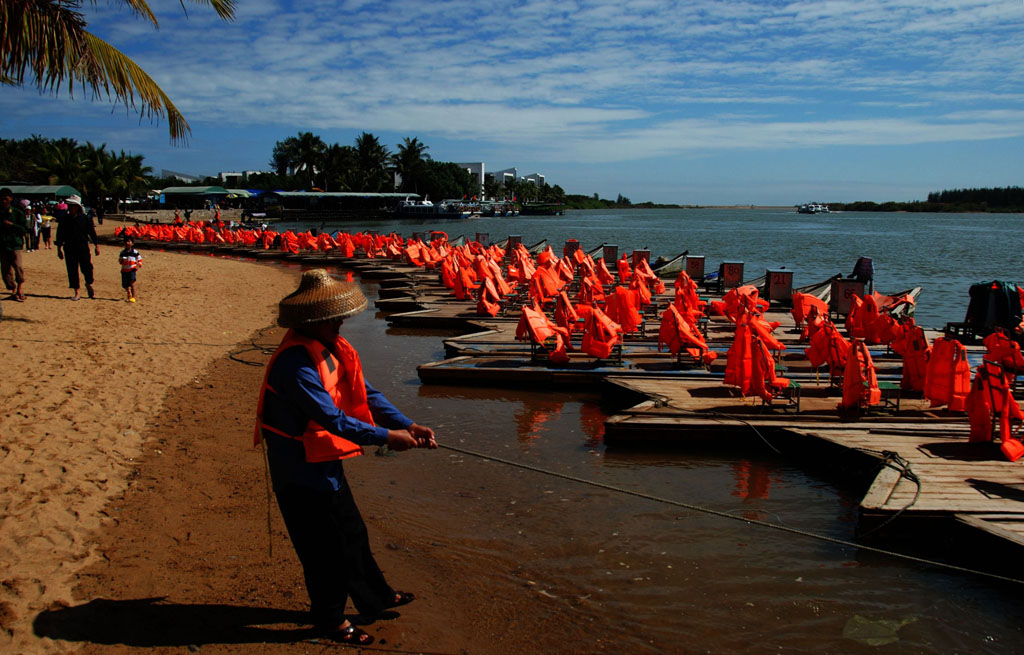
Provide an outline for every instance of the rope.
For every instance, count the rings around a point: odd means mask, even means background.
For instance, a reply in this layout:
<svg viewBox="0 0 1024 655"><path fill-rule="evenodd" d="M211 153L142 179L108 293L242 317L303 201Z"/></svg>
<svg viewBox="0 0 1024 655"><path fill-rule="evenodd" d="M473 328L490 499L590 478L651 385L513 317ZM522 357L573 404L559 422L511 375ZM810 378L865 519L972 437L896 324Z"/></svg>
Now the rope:
<svg viewBox="0 0 1024 655"><path fill-rule="evenodd" d="M738 521L748 524L776 530L841 546L887 556L933 567L1011 583L1024 585L1024 580L941 562L858 543L766 521L736 516L726 512L623 488L608 484L509 460L499 457L476 452L464 448L438 443L439 447L459 453L557 478L674 506L696 512Z"/></svg>
<svg viewBox="0 0 1024 655"><path fill-rule="evenodd" d="M921 482L919 477L912 471L910 462L894 451L880 451L859 447L854 449L863 452L881 456L882 460L881 468L890 468L897 471L901 478L906 478L916 485L914 497L905 505L879 525L861 535L862 539L879 531L897 518L904 512L915 504L919 498L921 491Z"/></svg>
<svg viewBox="0 0 1024 655"><path fill-rule="evenodd" d="M233 361L251 366L263 366L266 364L261 361L250 361L238 358L238 355L250 352L259 352L264 355L272 355L278 344L259 344L255 341L262 340L265 332L275 328L271 326L257 330L257 337L250 340L250 346L236 351L231 352L227 355Z"/></svg>
<svg viewBox="0 0 1024 655"><path fill-rule="evenodd" d="M264 475L266 494L266 515L268 542L268 551L269 559L273 560L272 533L271 498L272 494L271 488L269 468L269 460L266 443L266 440L261 438L260 441L265 466Z"/></svg>

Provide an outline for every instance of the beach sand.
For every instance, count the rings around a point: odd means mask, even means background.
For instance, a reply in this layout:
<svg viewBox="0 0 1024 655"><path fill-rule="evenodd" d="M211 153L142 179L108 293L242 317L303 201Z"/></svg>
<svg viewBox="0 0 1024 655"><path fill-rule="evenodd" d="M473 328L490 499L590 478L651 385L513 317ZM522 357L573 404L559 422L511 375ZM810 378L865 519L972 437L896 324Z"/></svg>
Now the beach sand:
<svg viewBox="0 0 1024 655"><path fill-rule="evenodd" d="M11 653L51 652L65 648L33 636L31 622L37 612L56 603L71 603L76 575L99 559L97 540L119 522L110 502L121 496L147 456L142 444L156 435L154 421L169 391L190 383L205 367L246 341L250 334L274 321L277 300L295 286L295 272L214 258L146 251L138 285L139 303L126 303L120 284L117 247L101 245L99 257L94 256L97 299L87 299L83 283L81 302L71 302L64 265L53 249L24 253L27 302L4 301L0 337L4 344L4 372L0 386L3 408L0 425L0 651ZM112 232L114 226L108 221L102 231Z"/></svg>
<svg viewBox="0 0 1024 655"><path fill-rule="evenodd" d="M0 652L32 654L58 652L116 653L197 651L220 653L306 653L338 648L310 638L305 626L307 600L300 569L275 504L268 510L262 453L251 445L254 404L266 361L284 332L273 326L277 301L297 286L299 270L196 255L144 250L136 304L125 303L120 290L115 246L100 246L96 299L70 303L63 266L52 250L26 254L27 303L4 302L0 336L8 345L2 390L0 500L4 509L0 542ZM495 553L492 546L516 528L505 516L506 491L487 465L460 466L442 451L414 451L391 457L364 456L345 464L368 526L377 560L395 589L417 593L416 603L400 608L400 616L365 626L385 651L445 653L599 652L615 646L616 625L598 625L584 598L552 596L532 582L520 552ZM461 543L448 536L453 524L481 524L478 543ZM535 492L533 481L517 478L512 493Z"/></svg>

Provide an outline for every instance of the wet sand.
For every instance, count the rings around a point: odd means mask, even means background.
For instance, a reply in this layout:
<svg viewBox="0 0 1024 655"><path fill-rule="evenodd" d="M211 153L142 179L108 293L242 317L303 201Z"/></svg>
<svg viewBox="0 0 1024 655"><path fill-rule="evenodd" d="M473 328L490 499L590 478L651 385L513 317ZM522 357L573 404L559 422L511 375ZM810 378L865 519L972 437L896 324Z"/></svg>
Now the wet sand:
<svg viewBox="0 0 1024 655"><path fill-rule="evenodd" d="M122 300L114 246L102 246L97 268L97 299L70 303L63 266L52 250L26 254L27 303L4 302L0 338L8 343L0 421L0 505L4 509L0 543L0 651L11 653L181 651L182 647L205 652L308 652L337 648L309 637L304 623L307 601L299 566L275 506L271 506L268 550L268 513L262 453L251 446L253 405L265 364L283 332L273 326L277 301L297 285L298 270L185 254L144 250L136 304ZM385 651L442 653L596 652L614 644L601 636L616 633L613 625L595 631L583 599L546 596L522 573L516 552L498 558L448 538L452 524L476 515L486 484L494 482L488 466L449 467L445 451L415 451L395 457L362 457L345 466L369 527L376 557L394 587L419 596L393 619L365 626ZM569 622L560 609L582 610ZM481 523L501 522L497 514Z"/></svg>

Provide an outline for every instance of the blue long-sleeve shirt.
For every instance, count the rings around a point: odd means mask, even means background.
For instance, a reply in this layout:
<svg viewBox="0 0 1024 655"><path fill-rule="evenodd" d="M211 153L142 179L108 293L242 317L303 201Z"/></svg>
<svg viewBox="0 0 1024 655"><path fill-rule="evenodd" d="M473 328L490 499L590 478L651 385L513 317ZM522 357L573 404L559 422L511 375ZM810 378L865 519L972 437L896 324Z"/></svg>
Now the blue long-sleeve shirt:
<svg viewBox="0 0 1024 655"><path fill-rule="evenodd" d="M285 350L278 355L268 377L268 383L275 393L267 392L264 400L263 423L287 434L298 436L303 433L308 422L312 420L332 433L362 446L385 445L389 429L407 429L413 422L392 405L383 394L366 382L367 402L377 426L371 425L349 415L336 407L322 383L311 359L303 347L297 346ZM275 490L294 484L325 491L339 490L343 474L342 461L312 463L306 462L304 448L300 440L283 437L264 429L272 478Z"/></svg>

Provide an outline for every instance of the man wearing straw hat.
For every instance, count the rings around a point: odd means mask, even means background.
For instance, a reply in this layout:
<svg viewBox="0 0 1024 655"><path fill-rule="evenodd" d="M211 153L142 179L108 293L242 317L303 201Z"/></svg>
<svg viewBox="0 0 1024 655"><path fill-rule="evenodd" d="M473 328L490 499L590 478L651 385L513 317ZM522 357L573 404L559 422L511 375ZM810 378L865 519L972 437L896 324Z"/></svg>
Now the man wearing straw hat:
<svg viewBox="0 0 1024 655"><path fill-rule="evenodd" d="M81 199L78 195L71 195L65 199L68 212L66 216L58 219L58 227L55 242L58 258L65 260L70 289L75 293L70 300L76 301L80 300L80 269L84 280L89 298L95 298L93 268L89 244L92 243L96 256L99 256L98 240L92 220L84 212Z"/></svg>
<svg viewBox="0 0 1024 655"><path fill-rule="evenodd" d="M372 643L374 638L345 618L344 611L348 597L362 616L371 617L414 600L413 594L397 592L389 586L373 558L365 526L343 472L342 460L362 454L362 446L385 445L396 451L437 447L433 431L408 419L364 379L358 353L338 332L345 318L365 310L368 302L356 283L335 281L323 268L304 272L298 289L280 302L278 324L289 329L269 362L257 408L256 444L265 441L273 487L283 519L303 568L313 622L318 631L341 642L362 646Z"/></svg>

